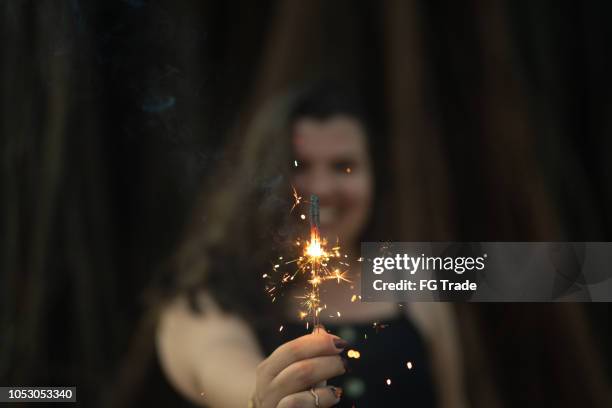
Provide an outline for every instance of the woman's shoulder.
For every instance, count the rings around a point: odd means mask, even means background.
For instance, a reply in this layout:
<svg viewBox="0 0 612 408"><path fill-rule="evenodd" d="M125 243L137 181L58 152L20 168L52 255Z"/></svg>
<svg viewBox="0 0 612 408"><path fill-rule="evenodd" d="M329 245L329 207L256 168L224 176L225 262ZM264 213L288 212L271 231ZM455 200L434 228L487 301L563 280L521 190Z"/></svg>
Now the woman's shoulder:
<svg viewBox="0 0 612 408"><path fill-rule="evenodd" d="M198 307L193 308L193 302L185 296L179 296L167 304L160 314L156 336L159 346L178 346L182 349L189 349L191 345L200 349L202 345L225 344L229 340L242 342L244 346L252 346L256 344L253 331L249 324L242 317L223 311L208 293L203 292L198 295L196 300Z"/></svg>

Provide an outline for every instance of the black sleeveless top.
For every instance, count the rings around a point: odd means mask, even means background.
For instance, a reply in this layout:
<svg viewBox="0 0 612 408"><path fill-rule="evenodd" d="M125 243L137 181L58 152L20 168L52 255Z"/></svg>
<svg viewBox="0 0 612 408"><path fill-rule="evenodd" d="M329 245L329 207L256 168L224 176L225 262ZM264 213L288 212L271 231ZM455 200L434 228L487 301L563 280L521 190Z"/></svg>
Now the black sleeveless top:
<svg viewBox="0 0 612 408"><path fill-rule="evenodd" d="M350 342L350 344L341 355L347 359L349 369L347 373L339 377L329 380L327 384L339 386L343 389L342 399L338 407L359 408L382 407L402 407L406 406L424 408L437 406L432 380L428 351L423 339L413 324L406 318L402 316L391 320L373 324L326 324L325 328L330 332ZM303 323L285 323L281 332L277 326L274 330L258 333L260 341L266 355L285 342L308 333ZM359 353L357 359L355 351Z"/></svg>

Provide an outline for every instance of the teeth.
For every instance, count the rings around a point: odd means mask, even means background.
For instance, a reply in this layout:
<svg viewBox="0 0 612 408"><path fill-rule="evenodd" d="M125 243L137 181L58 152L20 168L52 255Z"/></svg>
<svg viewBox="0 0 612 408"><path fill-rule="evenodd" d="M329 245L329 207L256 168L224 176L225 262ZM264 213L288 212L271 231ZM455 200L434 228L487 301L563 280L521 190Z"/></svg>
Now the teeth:
<svg viewBox="0 0 612 408"><path fill-rule="evenodd" d="M336 218L337 212L335 208L331 207L321 207L319 212L321 225L322 224L329 224L334 222Z"/></svg>

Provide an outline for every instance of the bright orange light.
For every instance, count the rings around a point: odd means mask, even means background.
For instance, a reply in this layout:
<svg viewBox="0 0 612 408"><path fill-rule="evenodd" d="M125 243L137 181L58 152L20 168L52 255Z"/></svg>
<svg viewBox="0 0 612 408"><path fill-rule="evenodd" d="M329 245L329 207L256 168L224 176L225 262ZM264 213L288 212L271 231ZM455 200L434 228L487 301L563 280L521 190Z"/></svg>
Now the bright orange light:
<svg viewBox="0 0 612 408"><path fill-rule="evenodd" d="M319 258L325 255L325 253L323 249L319 240L314 240L309 243L306 249L306 255L313 258Z"/></svg>

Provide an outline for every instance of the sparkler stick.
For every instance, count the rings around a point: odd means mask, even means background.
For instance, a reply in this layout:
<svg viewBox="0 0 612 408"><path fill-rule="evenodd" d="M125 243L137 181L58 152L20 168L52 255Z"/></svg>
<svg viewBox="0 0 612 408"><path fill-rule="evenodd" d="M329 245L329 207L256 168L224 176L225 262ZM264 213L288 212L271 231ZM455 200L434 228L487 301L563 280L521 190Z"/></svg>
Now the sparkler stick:
<svg viewBox="0 0 612 408"><path fill-rule="evenodd" d="M319 211L319 200L318 196L313 194L310 199L310 224L311 228L316 228L317 232L320 226Z"/></svg>
<svg viewBox="0 0 612 408"><path fill-rule="evenodd" d="M312 288L313 302L313 324L316 331L319 327L320 299L320 294L319 285L321 280L319 276L320 258L320 240L319 229L320 225L319 212L319 200L318 196L313 194L310 198L310 227L311 239L309 248L312 248L311 254L311 279L309 282Z"/></svg>

